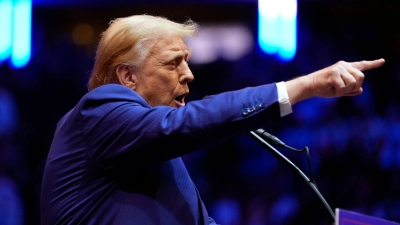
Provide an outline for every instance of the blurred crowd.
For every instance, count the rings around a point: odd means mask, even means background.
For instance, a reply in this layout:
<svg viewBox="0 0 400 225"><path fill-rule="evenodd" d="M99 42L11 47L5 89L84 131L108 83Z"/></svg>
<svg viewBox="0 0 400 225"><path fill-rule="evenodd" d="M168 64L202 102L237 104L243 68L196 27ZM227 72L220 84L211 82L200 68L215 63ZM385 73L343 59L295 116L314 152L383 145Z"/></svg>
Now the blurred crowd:
<svg viewBox="0 0 400 225"><path fill-rule="evenodd" d="M394 221L400 222L400 117L399 79L400 32L393 29L385 30L378 22L372 23L325 21L323 26L321 21L310 24L306 17L298 21L298 49L293 61L285 63L263 53L255 46L249 54L235 61L218 60L210 63L190 65L196 80L190 84L191 93L186 101L198 100L207 95L267 83L283 81L323 68L340 60L353 61L367 59L386 58L386 64L381 68L366 72L362 96L333 99L314 98L295 105L291 114L263 129L278 137L287 144L296 148L310 147L312 174L321 193L333 209L341 208ZM58 120L75 105L87 91L86 84L92 67L95 46L81 46L74 43L69 32L49 37L44 26L34 21L31 62L25 68L14 70L6 62L0 63L0 225L39 224L39 210L41 178L44 164ZM246 134L237 138L183 157L187 167L212 217L221 225L251 225L332 224L327 211L303 181L284 164ZM276 147L309 176L306 155Z"/></svg>

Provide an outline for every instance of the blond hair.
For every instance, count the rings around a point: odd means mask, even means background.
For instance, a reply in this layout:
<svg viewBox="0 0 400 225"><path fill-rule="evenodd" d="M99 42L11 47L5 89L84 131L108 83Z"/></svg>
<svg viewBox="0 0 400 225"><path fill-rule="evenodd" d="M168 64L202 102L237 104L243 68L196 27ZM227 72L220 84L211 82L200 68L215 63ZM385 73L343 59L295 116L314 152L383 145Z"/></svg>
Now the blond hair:
<svg viewBox="0 0 400 225"><path fill-rule="evenodd" d="M190 20L182 24L171 21L162 17L146 15L135 15L130 17L118 18L112 21L107 30L103 32L97 48L94 66L88 84L88 91L108 83L112 83L116 76L116 70L119 65L129 65L139 70L142 63L146 57L152 45L156 39L165 38L169 38L173 36L179 36L184 40L189 37L196 35L198 28L197 24Z"/></svg>

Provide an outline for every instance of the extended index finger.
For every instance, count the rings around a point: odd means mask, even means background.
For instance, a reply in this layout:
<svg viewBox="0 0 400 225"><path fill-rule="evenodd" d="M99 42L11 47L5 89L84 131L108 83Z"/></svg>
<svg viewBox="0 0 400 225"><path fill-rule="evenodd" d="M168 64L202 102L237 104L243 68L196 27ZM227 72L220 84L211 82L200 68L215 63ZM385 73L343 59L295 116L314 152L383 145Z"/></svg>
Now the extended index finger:
<svg viewBox="0 0 400 225"><path fill-rule="evenodd" d="M382 58L380 59L369 61L364 60L364 61L355 62L351 63L352 66L357 69L361 71L369 70L370 69L377 68L381 66L385 63L385 60Z"/></svg>

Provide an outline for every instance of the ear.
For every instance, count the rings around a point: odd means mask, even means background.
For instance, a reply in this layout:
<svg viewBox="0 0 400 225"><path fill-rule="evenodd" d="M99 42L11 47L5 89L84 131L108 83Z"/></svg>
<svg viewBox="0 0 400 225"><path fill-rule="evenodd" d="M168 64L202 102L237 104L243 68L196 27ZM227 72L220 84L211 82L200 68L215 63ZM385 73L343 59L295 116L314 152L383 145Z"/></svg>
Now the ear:
<svg viewBox="0 0 400 225"><path fill-rule="evenodd" d="M121 85L127 86L129 88L133 90L135 90L137 85L137 80L136 71L133 67L126 65L119 65L116 70L116 77L118 81Z"/></svg>

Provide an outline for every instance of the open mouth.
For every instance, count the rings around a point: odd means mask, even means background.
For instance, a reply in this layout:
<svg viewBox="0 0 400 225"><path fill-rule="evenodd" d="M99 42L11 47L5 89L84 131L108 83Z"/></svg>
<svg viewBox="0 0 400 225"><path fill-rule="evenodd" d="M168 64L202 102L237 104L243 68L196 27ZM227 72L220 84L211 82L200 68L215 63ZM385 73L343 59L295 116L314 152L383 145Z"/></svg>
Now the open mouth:
<svg viewBox="0 0 400 225"><path fill-rule="evenodd" d="M185 104L184 100L186 95L188 94L186 93L184 94L183 94L179 96L178 95L175 99L180 105L184 105Z"/></svg>

